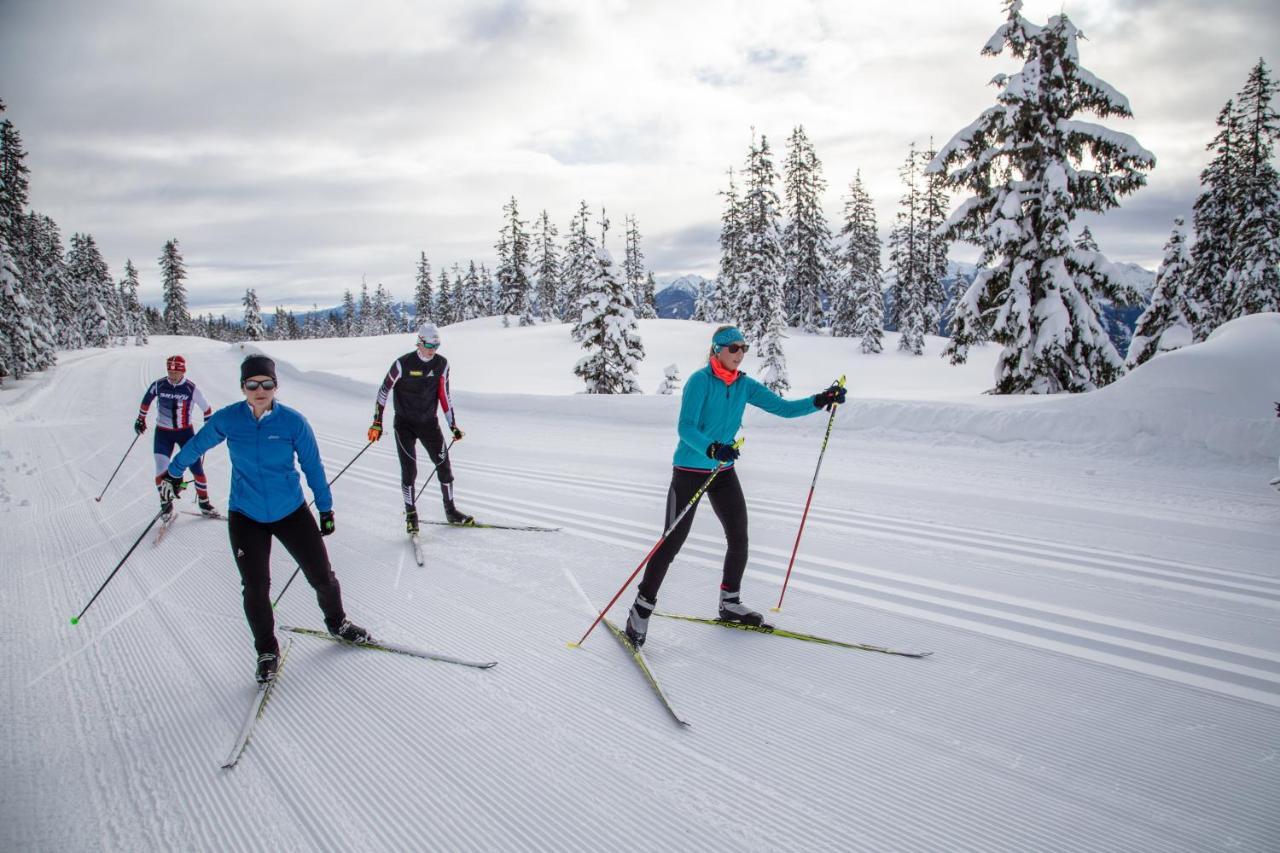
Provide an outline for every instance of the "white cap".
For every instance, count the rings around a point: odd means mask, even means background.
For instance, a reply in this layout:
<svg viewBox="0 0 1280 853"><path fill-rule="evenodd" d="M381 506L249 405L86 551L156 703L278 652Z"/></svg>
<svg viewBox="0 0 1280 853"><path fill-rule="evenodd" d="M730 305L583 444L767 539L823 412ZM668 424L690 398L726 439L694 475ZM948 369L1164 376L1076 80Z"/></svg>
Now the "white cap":
<svg viewBox="0 0 1280 853"><path fill-rule="evenodd" d="M436 325L429 322L420 325L417 330L417 337L425 343L430 344L439 345L440 341L439 331Z"/></svg>

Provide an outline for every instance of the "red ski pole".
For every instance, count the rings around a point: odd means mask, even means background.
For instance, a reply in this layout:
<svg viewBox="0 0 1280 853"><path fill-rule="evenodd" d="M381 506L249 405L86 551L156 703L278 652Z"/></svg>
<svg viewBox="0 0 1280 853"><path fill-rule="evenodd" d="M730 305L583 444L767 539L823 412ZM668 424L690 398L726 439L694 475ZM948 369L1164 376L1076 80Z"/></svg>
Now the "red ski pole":
<svg viewBox="0 0 1280 853"><path fill-rule="evenodd" d="M812 499L816 487L816 483L831 432L838 404L833 404L814 474L789 562L777 605L771 609L772 613L780 611L796 556ZM845 384L846 377L842 374L837 384L843 388Z"/></svg>
<svg viewBox="0 0 1280 853"><path fill-rule="evenodd" d="M664 532L661 537L645 556L623 585L599 614L578 642L566 644L571 648L579 648L635 578L683 519L709 487L723 468L724 462L718 462L716 467L708 478L691 498ZM745 439L740 437L732 446L736 448L740 447Z"/></svg>

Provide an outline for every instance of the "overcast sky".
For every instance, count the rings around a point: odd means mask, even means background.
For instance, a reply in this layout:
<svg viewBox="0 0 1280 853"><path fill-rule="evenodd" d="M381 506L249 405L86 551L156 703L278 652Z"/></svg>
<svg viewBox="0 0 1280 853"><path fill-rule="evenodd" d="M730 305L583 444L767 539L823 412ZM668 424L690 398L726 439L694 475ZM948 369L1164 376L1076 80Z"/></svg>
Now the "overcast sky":
<svg viewBox="0 0 1280 853"><path fill-rule="evenodd" d="M662 282L686 272L714 275L724 173L744 161L753 128L769 138L781 169L786 137L803 124L825 168L827 215L836 229L847 186L859 168L874 198L883 235L902 191L896 174L910 142L942 144L994 102L993 75L1018 70L1011 59L978 54L1004 16L1000 0L717 2L706 0L444 2L291 0L199 2L168 0L0 0L0 94L28 149L32 207L56 219L66 240L74 231L93 233L117 278L129 257L142 273L144 301L159 301L158 255L166 239L178 237L189 271L192 308L236 315L245 288L256 287L263 308L337 304L344 288L383 282L398 299L411 299L418 252L425 251L434 269L474 259L492 266L502 207L513 194L530 223L544 207L562 231L580 201L608 208L614 254L620 254L624 216L637 216L648 264ZM1023 14L1038 24L1064 9L1085 35L1080 62L1129 98L1136 118L1105 123L1134 136L1159 159L1148 185L1091 228L1109 257L1155 268L1174 216L1189 215L1216 115L1260 56L1280 73L1280 4L1267 0L1027 0Z"/></svg>

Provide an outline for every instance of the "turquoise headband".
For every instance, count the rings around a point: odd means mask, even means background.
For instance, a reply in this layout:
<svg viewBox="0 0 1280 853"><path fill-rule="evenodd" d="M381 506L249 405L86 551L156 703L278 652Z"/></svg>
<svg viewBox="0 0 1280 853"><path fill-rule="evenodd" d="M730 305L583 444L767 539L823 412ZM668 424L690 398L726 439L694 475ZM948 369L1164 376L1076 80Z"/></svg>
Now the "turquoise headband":
<svg viewBox="0 0 1280 853"><path fill-rule="evenodd" d="M723 347L736 342L745 342L745 338L739 329L732 326L721 330L714 334L712 341L714 349L717 353Z"/></svg>

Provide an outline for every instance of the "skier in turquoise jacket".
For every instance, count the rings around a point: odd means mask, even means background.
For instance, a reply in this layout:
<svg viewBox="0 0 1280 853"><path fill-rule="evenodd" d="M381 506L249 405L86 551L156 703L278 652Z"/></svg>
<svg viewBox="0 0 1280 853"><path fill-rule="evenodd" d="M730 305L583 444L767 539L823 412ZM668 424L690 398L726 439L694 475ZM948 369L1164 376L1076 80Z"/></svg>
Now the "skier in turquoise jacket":
<svg viewBox="0 0 1280 853"><path fill-rule="evenodd" d="M270 557L272 538L278 538L299 566L315 592L329 632L353 644L368 642L369 633L346 618L339 583L332 569L322 538L335 532L333 501L315 438L309 423L299 412L274 400L278 386L274 361L264 355L250 355L241 364L241 388L246 400L219 409L171 462L161 481L161 496L172 501L183 488L182 473L196 458L226 440L232 467L228 523L231 548L242 580L244 610L258 651L257 680L262 684L274 679L280 662L270 595ZM301 466L313 494L320 517L319 526L306 504L294 457Z"/></svg>
<svg viewBox="0 0 1280 853"><path fill-rule="evenodd" d="M816 395L793 400L783 399L739 369L749 347L738 327L720 326L713 335L708 364L690 377L684 388L677 429L679 440L673 459L673 475L668 494L663 527L664 531L718 467L719 473L705 493L728 539L719 597L719 619L759 626L763 616L740 603L740 588L748 557L748 524L745 500L734 464L740 454L734 442L747 404L781 417L792 418L812 414L845 401L846 391L837 382ZM625 634L634 647L643 645L660 586L671 563L687 538L696 510L696 503L651 557L628 616Z"/></svg>

